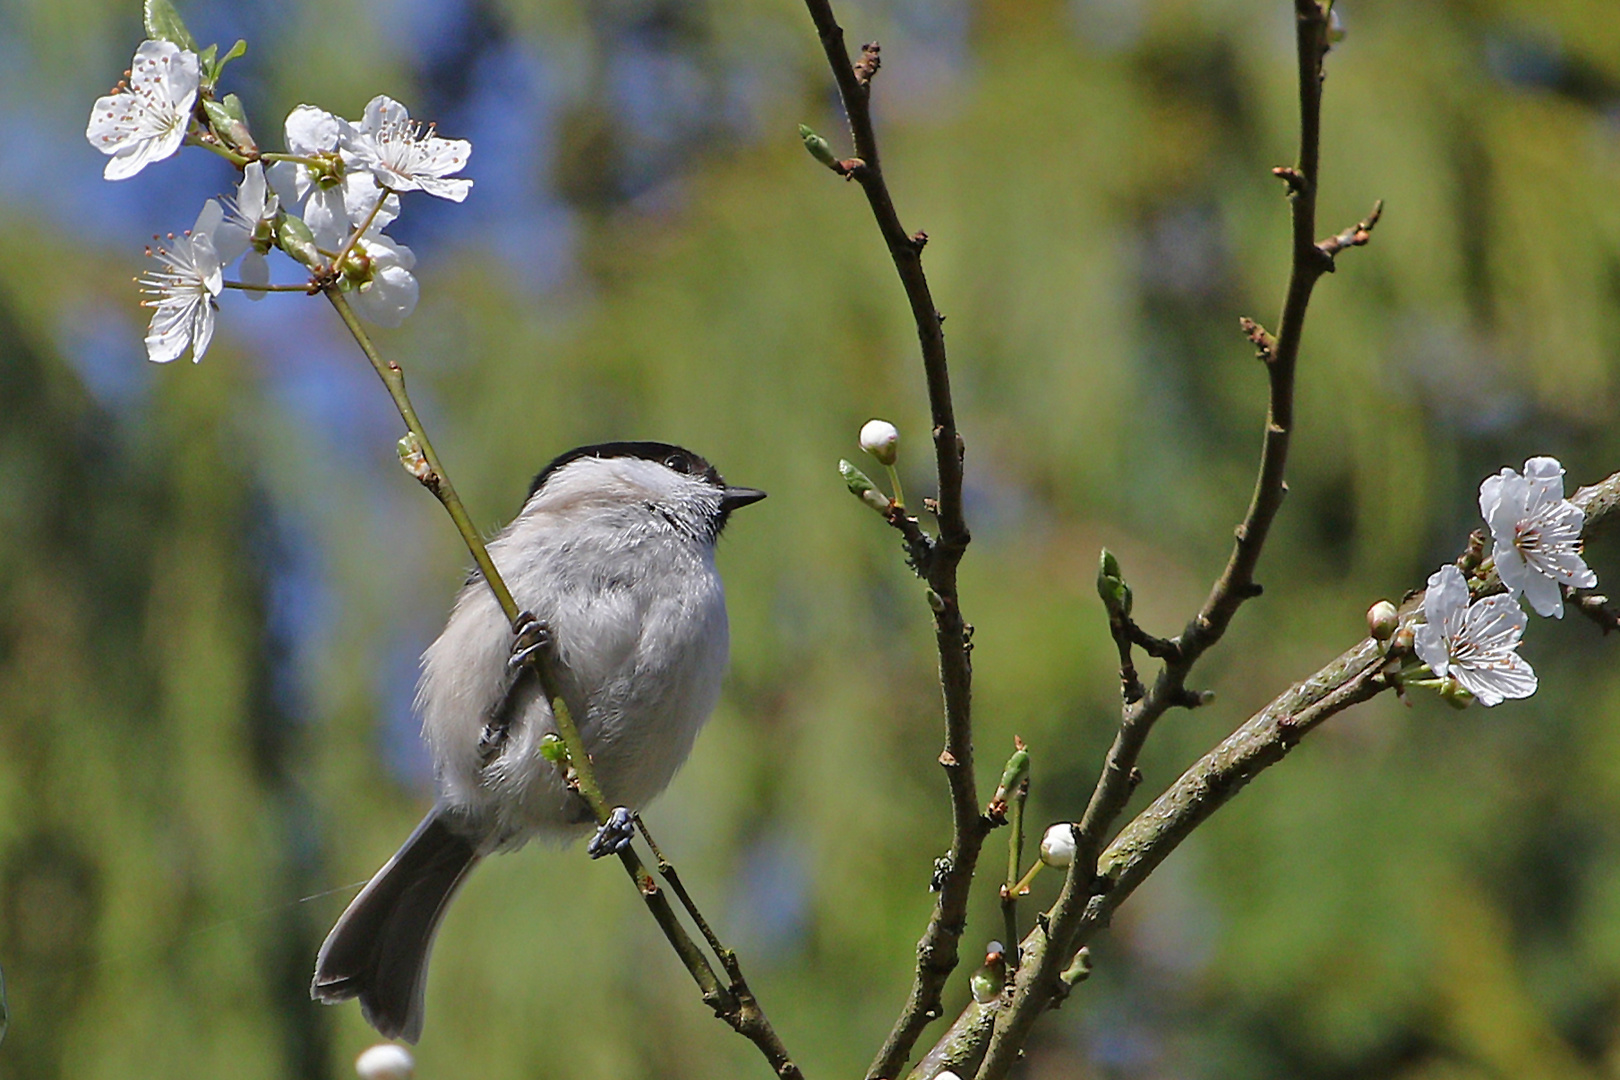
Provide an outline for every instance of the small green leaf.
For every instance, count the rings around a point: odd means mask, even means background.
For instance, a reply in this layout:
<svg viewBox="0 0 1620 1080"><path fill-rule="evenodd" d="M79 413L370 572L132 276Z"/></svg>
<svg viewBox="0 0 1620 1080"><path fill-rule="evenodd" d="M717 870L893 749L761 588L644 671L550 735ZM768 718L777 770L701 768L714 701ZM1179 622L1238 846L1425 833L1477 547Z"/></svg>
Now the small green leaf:
<svg viewBox="0 0 1620 1080"><path fill-rule="evenodd" d="M1097 591L1111 616L1117 614L1126 618L1130 617L1133 601L1131 589L1125 581L1117 558L1105 548L1101 553L1097 578Z"/></svg>
<svg viewBox="0 0 1620 1080"><path fill-rule="evenodd" d="M152 39L168 41L186 50L198 53L198 46L177 10L169 0L144 0L144 24L147 36Z"/></svg>
<svg viewBox="0 0 1620 1080"><path fill-rule="evenodd" d="M218 68L221 69L229 62L244 55L247 51L247 45L246 41L242 39L238 39L226 53L218 60Z"/></svg>
<svg viewBox="0 0 1620 1080"><path fill-rule="evenodd" d="M554 764L561 764L567 761L569 757L568 751L564 742L556 733L548 733L542 737L539 748L542 757Z"/></svg>
<svg viewBox="0 0 1620 1080"><path fill-rule="evenodd" d="M213 44L201 50L198 54L199 67L205 82L212 83L218 74L215 65L215 59L218 49L217 44Z"/></svg>

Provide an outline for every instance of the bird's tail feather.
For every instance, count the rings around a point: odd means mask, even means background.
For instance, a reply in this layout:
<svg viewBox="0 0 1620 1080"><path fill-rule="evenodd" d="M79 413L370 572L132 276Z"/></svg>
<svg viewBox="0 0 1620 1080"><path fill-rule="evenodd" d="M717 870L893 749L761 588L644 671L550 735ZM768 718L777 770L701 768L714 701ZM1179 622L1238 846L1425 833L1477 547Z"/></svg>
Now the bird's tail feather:
<svg viewBox="0 0 1620 1080"><path fill-rule="evenodd" d="M386 865L376 874L340 917L319 951L310 995L316 1000L331 1004L358 996L365 1019L383 1035L416 1043L422 1030L424 995L428 957L442 914L459 885L479 857L471 842L451 830L438 809L430 813Z"/></svg>

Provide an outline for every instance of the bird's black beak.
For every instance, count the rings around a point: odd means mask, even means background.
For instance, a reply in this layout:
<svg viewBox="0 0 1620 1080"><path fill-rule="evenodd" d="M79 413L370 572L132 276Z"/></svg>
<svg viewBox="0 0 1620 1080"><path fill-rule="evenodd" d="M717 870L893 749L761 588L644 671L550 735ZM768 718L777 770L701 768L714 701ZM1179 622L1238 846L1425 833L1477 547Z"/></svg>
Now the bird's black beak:
<svg viewBox="0 0 1620 1080"><path fill-rule="evenodd" d="M759 501L767 497L767 492L747 487L729 486L724 489L721 505L722 512L727 513L739 508Z"/></svg>

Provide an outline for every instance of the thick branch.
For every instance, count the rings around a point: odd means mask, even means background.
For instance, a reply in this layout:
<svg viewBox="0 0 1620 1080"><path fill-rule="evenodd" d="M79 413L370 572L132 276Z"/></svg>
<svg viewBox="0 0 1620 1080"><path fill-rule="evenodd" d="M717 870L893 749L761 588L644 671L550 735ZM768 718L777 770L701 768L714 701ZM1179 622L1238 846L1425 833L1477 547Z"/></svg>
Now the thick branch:
<svg viewBox="0 0 1620 1080"><path fill-rule="evenodd" d="M970 705L970 633L958 603L957 568L970 539L962 508L963 446L955 421L943 330L920 259L926 234L909 234L902 226L885 181L869 107L870 87L880 64L877 44L865 45L859 64L852 63L828 0L807 0L807 6L822 44L848 118L855 155L844 171L861 185L901 280L916 324L927 386L939 485L937 507L939 534L925 572L931 590L945 715L945 747L939 758L947 773L952 805L952 842L939 883L936 907L917 949L917 968L908 1001L867 1074L873 1080L897 1076L923 1028L941 1013L941 990L958 961L958 944L965 925L968 898L980 850L990 825L979 810L974 776Z"/></svg>

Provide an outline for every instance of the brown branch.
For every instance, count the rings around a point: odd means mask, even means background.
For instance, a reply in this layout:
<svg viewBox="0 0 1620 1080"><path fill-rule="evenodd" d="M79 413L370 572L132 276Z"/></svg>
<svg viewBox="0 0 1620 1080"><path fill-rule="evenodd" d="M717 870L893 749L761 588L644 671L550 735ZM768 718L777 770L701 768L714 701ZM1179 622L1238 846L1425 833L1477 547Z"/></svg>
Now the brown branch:
<svg viewBox="0 0 1620 1080"><path fill-rule="evenodd" d="M885 180L868 102L872 80L879 68L880 54L875 42L864 47L859 64L852 63L829 0L806 0L848 118L854 153L846 173L861 185L900 279L916 324L929 399L938 483L937 520L940 531L925 569L935 623L946 732L940 760L946 771L952 807L952 840L941 874L935 908L918 946L915 975L908 1001L868 1072L871 1079L894 1077L903 1066L923 1028L942 1013L941 991L958 962L959 939L964 931L969 893L981 847L991 825L979 811L972 757L970 633L958 603L957 568L971 537L962 511L963 443L956 426L941 316L933 300L920 258L927 235L909 233L902 226Z"/></svg>
<svg viewBox="0 0 1620 1080"><path fill-rule="evenodd" d="M1284 474L1293 427L1295 373L1309 300L1317 278L1332 269L1332 254L1317 245L1315 215L1319 160L1322 60L1326 52L1327 14L1318 0L1295 0L1300 122L1298 165L1273 171L1288 185L1292 216L1292 267L1277 336L1271 342L1256 325L1244 324L1265 363L1269 384L1269 404L1254 492L1227 564L1200 610L1176 640L1177 653L1165 662L1151 690L1124 708L1121 723L1089 804L1076 829L1077 849L1047 931L1039 935L1046 946L1031 954L1020 970L1016 988L996 1017L977 1080L993 1080L1005 1076L1017 1057L1037 1016L1059 996L1062 971L1078 947L1079 921L1092 899L1109 894L1097 872L1104 838L1130 797L1136 763L1156 720L1168 709L1206 700L1186 688L1186 679L1199 658L1222 637L1240 605L1261 592L1253 576L1271 527L1287 491Z"/></svg>
<svg viewBox="0 0 1620 1080"><path fill-rule="evenodd" d="M1376 201L1370 214L1356 225L1317 244L1318 249L1331 258L1347 248L1365 246L1370 240L1372 231L1380 219L1383 209L1383 200ZM1327 268L1330 273L1333 269L1331 262Z"/></svg>
<svg viewBox="0 0 1620 1080"><path fill-rule="evenodd" d="M1196 828L1230 800L1260 772L1282 760L1302 738L1332 716L1395 686L1385 675L1389 661L1378 642L1368 638L1357 644L1308 678L1294 684L1204 756L1121 831L1099 859L1099 874L1089 883L1070 877L1044 923L1023 938L1024 972L1032 972L1050 957L1073 958L1106 926L1121 903ZM923 1058L936 1070L948 1068L964 1073L982 1055L999 1025L986 1018L985 1012L1007 1013L1008 998L987 1004L969 1004L947 1034ZM1570 500L1587 514L1583 537L1620 518L1620 471L1596 484L1579 489ZM1401 605L1401 627L1410 633L1425 594L1417 590ZM1049 1002L1053 1008L1066 995L1062 977ZM1065 923L1074 927L1066 940L1058 940ZM1021 972L1019 992L1026 984Z"/></svg>

